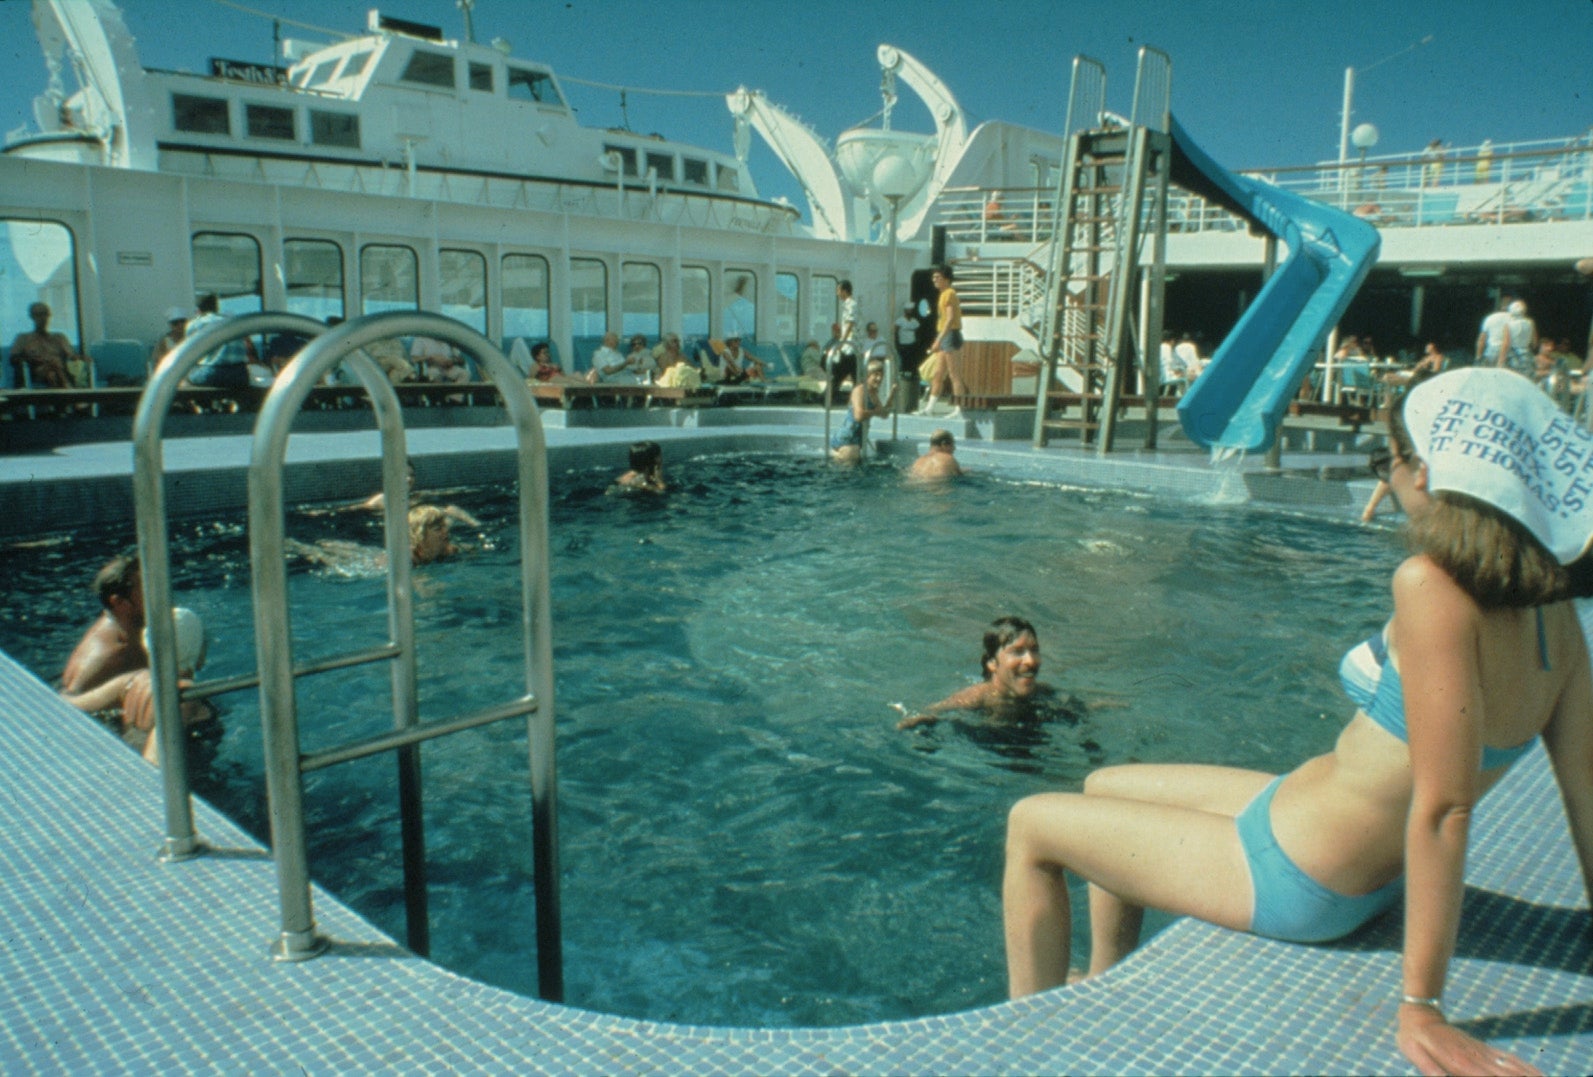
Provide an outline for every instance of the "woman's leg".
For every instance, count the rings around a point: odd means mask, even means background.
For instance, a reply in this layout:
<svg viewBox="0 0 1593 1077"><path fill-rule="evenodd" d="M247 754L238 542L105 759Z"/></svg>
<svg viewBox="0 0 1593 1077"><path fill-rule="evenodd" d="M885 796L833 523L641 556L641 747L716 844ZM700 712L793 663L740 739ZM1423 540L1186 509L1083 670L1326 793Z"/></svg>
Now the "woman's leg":
<svg viewBox="0 0 1593 1077"><path fill-rule="evenodd" d="M960 351L947 351L944 356L942 365L948 375L953 393L957 396L966 396L967 388L960 374L958 367L960 359Z"/></svg>
<svg viewBox="0 0 1593 1077"><path fill-rule="evenodd" d="M1265 773L1218 766L1141 764L1105 768L1091 774L1084 785L1086 794L1177 806L1234 817L1265 787L1272 776ZM1091 945L1089 976L1104 972L1138 946L1143 918L1143 906L1130 903L1092 882L1089 886Z"/></svg>
<svg viewBox="0 0 1593 1077"><path fill-rule="evenodd" d="M1148 905L1238 929L1248 928L1253 901L1249 872L1232 818L1271 778L1257 772L1199 767L1137 767L1108 770L1094 786L1142 793L1154 799L1131 799L1097 794L1041 794L1018 802L1009 818L1003 897L1010 993L1015 998L1065 982L1070 962L1071 918L1065 871L1072 870L1092 883L1093 942L1103 952L1091 962L1091 973L1102 971L1130 949L1137 936L1141 907Z"/></svg>

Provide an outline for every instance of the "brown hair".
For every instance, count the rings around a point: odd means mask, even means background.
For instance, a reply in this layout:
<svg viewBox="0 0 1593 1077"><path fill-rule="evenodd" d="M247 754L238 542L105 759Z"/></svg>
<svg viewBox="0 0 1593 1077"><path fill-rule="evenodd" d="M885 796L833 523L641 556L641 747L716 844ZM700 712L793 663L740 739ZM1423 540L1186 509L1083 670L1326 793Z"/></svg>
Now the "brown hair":
<svg viewBox="0 0 1593 1077"><path fill-rule="evenodd" d="M1561 566L1552 553L1515 518L1484 501L1459 492L1434 491L1430 508L1410 518L1406 531L1410 551L1429 557L1484 609L1541 606L1573 597L1593 597L1593 555L1585 554L1570 566ZM1390 412L1390 442L1402 459L1417 460L1403 416L1403 397Z"/></svg>

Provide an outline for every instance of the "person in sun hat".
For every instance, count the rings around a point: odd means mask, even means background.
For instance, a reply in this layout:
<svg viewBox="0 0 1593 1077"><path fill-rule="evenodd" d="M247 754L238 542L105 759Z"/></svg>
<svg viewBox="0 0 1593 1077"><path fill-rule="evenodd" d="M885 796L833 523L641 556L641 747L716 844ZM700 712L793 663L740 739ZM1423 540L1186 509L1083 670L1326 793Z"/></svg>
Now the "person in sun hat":
<svg viewBox="0 0 1593 1077"><path fill-rule="evenodd" d="M1348 935L1404 900L1403 982L1397 1001L1399 1050L1424 1073L1534 1073L1532 1067L1447 1022L1442 1001L1450 957L1456 951L1469 820L1476 804L1540 738L1554 767L1584 878L1593 880L1593 679L1586 642L1593 622L1593 439L1524 378L1499 368L1471 368L1436 376L1411 390L1390 417L1390 448L1374 454L1372 466L1405 508L1412 554L1393 573L1393 618L1340 663L1340 680L1356 711L1330 751L1281 776L1230 767L1132 764L1095 771L1079 793L1046 793L1021 800L1009 814L1003 901L1010 992L1018 998L1069 979L1071 924L1067 872L1091 883L1091 975L1110 967L1136 945L1144 907L1151 906L1285 941L1318 943Z"/></svg>
<svg viewBox="0 0 1593 1077"><path fill-rule="evenodd" d="M157 341L150 352L148 362L149 371L153 371L162 359L179 345L185 337L188 315L186 308L179 306L173 306L167 309L165 315L167 330Z"/></svg>

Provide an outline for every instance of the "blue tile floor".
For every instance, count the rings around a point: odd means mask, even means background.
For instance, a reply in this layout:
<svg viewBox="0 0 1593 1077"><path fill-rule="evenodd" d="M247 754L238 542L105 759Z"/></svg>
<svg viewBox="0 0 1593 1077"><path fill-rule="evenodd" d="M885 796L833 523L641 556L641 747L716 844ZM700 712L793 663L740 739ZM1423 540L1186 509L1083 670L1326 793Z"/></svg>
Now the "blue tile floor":
<svg viewBox="0 0 1593 1077"><path fill-rule="evenodd" d="M1342 943L1318 947L1282 944L1180 920L1103 978L1015 1003L922 1020L852 1028L767 1030L668 1026L550 1005L465 980L410 955L325 892L315 893L318 925L336 944L324 958L297 965L275 965L266 953L277 922L275 869L264 851L237 827L201 803L197 825L215 853L176 865L156 862L162 816L157 772L5 656L0 656L0 1069L6 1073L271 1072L838 1073L1407 1073L1391 1034L1399 972L1397 912ZM1549 767L1538 749L1487 800L1475 827L1463 924L1447 1002L1452 1018L1551 1073L1593 1072L1593 938L1585 896ZM1025 450L997 443L970 453L993 467L1005 456L1015 473L1044 466ZM712 431L739 444L813 442L812 431L767 429L758 433ZM1172 464L1143 460L1109 464L1113 482ZM101 473L125 478L128 453L107 447ZM1159 474L1145 481L1195 487L1208 480L1192 472L1182 479ZM607 430L605 454L634 434ZM1094 466L1078 455L1059 466L1088 472ZM361 450L327 447L325 460Z"/></svg>

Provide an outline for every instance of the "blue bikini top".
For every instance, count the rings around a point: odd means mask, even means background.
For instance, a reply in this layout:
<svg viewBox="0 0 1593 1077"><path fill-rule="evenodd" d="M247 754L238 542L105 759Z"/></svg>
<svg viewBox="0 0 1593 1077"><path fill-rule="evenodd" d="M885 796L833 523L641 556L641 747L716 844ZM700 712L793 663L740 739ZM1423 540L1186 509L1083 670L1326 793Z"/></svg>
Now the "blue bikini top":
<svg viewBox="0 0 1593 1077"><path fill-rule="evenodd" d="M1409 743L1403 706L1402 686L1397 669L1388 661L1386 628L1345 654L1340 667L1341 682L1347 695L1371 720L1403 742ZM1537 738L1533 737L1521 744L1506 748L1483 747L1481 770L1487 771L1510 765L1527 753ZM1540 661L1544 670L1549 668L1541 609L1537 610Z"/></svg>

